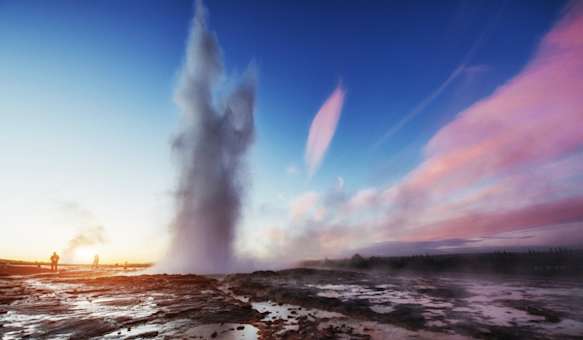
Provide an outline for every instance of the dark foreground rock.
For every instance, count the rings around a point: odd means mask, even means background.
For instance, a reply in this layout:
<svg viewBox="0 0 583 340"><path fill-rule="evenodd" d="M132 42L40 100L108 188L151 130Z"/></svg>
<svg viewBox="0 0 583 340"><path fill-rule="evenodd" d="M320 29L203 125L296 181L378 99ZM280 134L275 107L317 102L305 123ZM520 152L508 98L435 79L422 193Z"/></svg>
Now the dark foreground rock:
<svg viewBox="0 0 583 340"><path fill-rule="evenodd" d="M394 339L408 338L425 339L579 339L583 332L583 288L579 282L560 282L517 280L506 281L450 276L390 276L380 273L300 269L266 271L215 278L193 275L115 275L111 272L71 271L58 274L47 273L25 276L0 277L0 339L38 338L57 339L142 339L146 338L161 339Z"/></svg>
<svg viewBox="0 0 583 340"><path fill-rule="evenodd" d="M363 322L374 322L378 325L391 325L410 330L419 335L427 330L451 337L455 335L486 339L580 339L583 335L583 308L579 304L583 296L583 284L578 281L556 281L524 279L507 279L453 275L408 275L396 276L381 272L324 270L302 268L275 272L266 271L228 276L225 280L235 294L246 297L251 301L273 301L279 304L288 304L338 313L352 320Z"/></svg>
<svg viewBox="0 0 583 340"><path fill-rule="evenodd" d="M89 277L75 272L65 275L55 275L39 277L25 277L0 280L0 296L4 297L0 308L5 311L0 336L18 338L26 337L39 338L79 338L102 337L121 335L128 338L156 337L161 333L157 330L141 331L145 328L157 328L169 330L171 334L179 334L193 326L216 323L252 323L262 316L248 304L238 300L218 289L217 280L195 275L152 275Z"/></svg>

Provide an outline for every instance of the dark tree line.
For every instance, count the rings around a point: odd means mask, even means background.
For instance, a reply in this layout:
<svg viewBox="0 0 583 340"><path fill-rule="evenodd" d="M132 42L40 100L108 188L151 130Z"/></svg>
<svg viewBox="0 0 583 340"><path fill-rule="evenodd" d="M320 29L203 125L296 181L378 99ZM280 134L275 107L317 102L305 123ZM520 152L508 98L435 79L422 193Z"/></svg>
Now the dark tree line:
<svg viewBox="0 0 583 340"><path fill-rule="evenodd" d="M517 274L552 276L583 276L583 250L577 250L562 248L552 248L546 251L540 251L530 250L526 252L515 252L501 251L490 253L467 254L421 255L394 257L366 257L356 254L349 259L308 261L304 262L303 266L309 266L369 270L409 271L418 272L451 272L474 273Z"/></svg>

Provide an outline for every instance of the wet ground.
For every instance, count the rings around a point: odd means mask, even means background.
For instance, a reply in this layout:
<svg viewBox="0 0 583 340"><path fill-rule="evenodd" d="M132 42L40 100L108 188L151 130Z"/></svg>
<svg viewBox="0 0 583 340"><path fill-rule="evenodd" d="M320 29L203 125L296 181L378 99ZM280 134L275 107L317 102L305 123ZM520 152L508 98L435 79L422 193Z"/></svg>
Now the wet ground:
<svg viewBox="0 0 583 340"><path fill-rule="evenodd" d="M583 339L583 283L569 280L551 281L542 279L439 276L399 275L302 269L294 269L277 272L268 271L214 278L192 275L128 275L123 273L79 271L0 277L0 338L5 339L37 338L66 339L92 338L127 339L151 338L166 339L186 338L193 339L454 339L476 338L489 339Z"/></svg>

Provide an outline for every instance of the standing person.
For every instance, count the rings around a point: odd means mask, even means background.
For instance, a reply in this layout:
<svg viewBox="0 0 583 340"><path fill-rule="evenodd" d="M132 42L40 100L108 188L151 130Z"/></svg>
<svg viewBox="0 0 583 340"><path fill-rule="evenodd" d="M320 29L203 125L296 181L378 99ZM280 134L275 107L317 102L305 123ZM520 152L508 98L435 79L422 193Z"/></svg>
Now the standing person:
<svg viewBox="0 0 583 340"><path fill-rule="evenodd" d="M99 263L99 256L96 254L94 258L92 268L94 269L98 269Z"/></svg>
<svg viewBox="0 0 583 340"><path fill-rule="evenodd" d="M60 258L56 252L53 252L52 256L50 257L51 267L51 271L55 271L55 273L58 269L58 262Z"/></svg>

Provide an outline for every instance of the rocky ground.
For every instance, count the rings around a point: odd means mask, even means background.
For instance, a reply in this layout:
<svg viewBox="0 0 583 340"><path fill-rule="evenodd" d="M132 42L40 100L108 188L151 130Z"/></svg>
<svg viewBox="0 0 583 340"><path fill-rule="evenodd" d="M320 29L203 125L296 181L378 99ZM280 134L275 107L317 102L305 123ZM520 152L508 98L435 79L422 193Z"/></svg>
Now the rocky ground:
<svg viewBox="0 0 583 340"><path fill-rule="evenodd" d="M409 275L393 276L383 273L350 272L307 269L293 269L276 272L267 271L213 278L194 275L144 275L122 273L69 270L58 274L48 273L0 276L0 338L5 339L36 338L65 339L101 338L124 339L152 338L169 339L183 338L216 339L382 339L390 338L443 339L459 338L506 339L583 339L583 284L578 282L538 280L521 278L501 279Z"/></svg>

